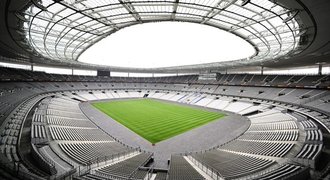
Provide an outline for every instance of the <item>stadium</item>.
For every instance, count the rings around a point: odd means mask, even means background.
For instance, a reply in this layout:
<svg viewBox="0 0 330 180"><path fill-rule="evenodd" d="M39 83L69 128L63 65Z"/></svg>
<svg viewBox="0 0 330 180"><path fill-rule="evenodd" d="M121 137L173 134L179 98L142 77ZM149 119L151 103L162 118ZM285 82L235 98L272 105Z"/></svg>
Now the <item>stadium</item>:
<svg viewBox="0 0 330 180"><path fill-rule="evenodd" d="M330 1L323 0L142 0L0 0L0 179L55 179L96 180L110 179L127 180L161 180L286 179L295 180L330 179L330 18ZM145 61L148 55L152 55L150 61ZM106 40L113 45L105 45ZM181 27L186 29L179 34ZM152 26L160 27L156 31Z"/></svg>

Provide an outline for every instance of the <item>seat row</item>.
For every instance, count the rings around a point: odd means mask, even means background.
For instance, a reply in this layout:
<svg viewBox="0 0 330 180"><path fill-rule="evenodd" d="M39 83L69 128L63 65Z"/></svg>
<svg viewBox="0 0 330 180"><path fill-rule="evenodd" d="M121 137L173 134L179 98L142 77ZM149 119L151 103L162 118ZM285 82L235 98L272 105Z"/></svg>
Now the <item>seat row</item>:
<svg viewBox="0 0 330 180"><path fill-rule="evenodd" d="M306 120L300 121L300 123L304 128L305 129L317 129L318 127L317 126L312 120L308 119Z"/></svg>
<svg viewBox="0 0 330 180"><path fill-rule="evenodd" d="M75 113L68 111L70 110L63 111L51 109L47 109L47 115L53 115L57 116L68 117L80 119L84 119L86 117L82 114L80 113Z"/></svg>
<svg viewBox="0 0 330 180"><path fill-rule="evenodd" d="M292 117L291 117L286 114L279 112L277 113L269 114L262 116L251 118L250 119L252 123L261 123L278 122L287 121L291 121L293 120Z"/></svg>
<svg viewBox="0 0 330 180"><path fill-rule="evenodd" d="M36 114L36 112L33 116L32 121L35 122L45 123L46 121L45 114Z"/></svg>
<svg viewBox="0 0 330 180"><path fill-rule="evenodd" d="M287 130L298 129L298 128L297 124L293 121L284 121L286 122L270 123L260 123L251 124L249 131L260 131L277 130Z"/></svg>
<svg viewBox="0 0 330 180"><path fill-rule="evenodd" d="M31 136L32 140L34 138L39 138L43 139L47 138L46 131L45 127L42 125L32 125L31 128Z"/></svg>
<svg viewBox="0 0 330 180"><path fill-rule="evenodd" d="M106 134L102 131L96 128L89 128L75 127L55 126L49 126L50 133L53 139L56 140L76 141L111 141L112 139L111 137Z"/></svg>
<svg viewBox="0 0 330 180"><path fill-rule="evenodd" d="M126 147L116 142L93 142L89 143L85 142L79 142L77 143L59 143L60 148L69 156L76 161L81 164L86 165L94 163L98 161L110 159L115 155L119 154L119 153L135 151L131 149Z"/></svg>
<svg viewBox="0 0 330 180"><path fill-rule="evenodd" d="M298 158L307 159L315 160L315 159L320 152L321 152L323 145L321 144L305 144L299 153L296 157Z"/></svg>
<svg viewBox="0 0 330 180"><path fill-rule="evenodd" d="M284 157L291 149L294 145L294 143L271 142L267 142L259 141L261 142L252 141L240 140L236 140L232 142L227 144L220 147L220 149L227 150L244 153L254 154L266 156L280 157Z"/></svg>
<svg viewBox="0 0 330 180"><path fill-rule="evenodd" d="M79 106L77 106L73 103L69 103L69 104L68 106L65 102L61 103L57 102L59 103L54 104L54 102L52 102L52 103L48 105L47 109L56 110L63 111L67 111L75 113L79 113L80 111L80 109L76 108Z"/></svg>
<svg viewBox="0 0 330 180"><path fill-rule="evenodd" d="M307 130L306 133L306 141L323 141L323 137L322 133L320 129L316 130Z"/></svg>
<svg viewBox="0 0 330 180"><path fill-rule="evenodd" d="M297 141L299 136L299 131L297 130L287 130L285 131L248 131L241 136L240 135L239 139L246 140L268 141Z"/></svg>
<svg viewBox="0 0 330 180"><path fill-rule="evenodd" d="M86 119L76 119L61 117L56 116L52 116L48 115L47 118L47 122L49 125L66 126L83 127L95 127L95 125L88 120Z"/></svg>

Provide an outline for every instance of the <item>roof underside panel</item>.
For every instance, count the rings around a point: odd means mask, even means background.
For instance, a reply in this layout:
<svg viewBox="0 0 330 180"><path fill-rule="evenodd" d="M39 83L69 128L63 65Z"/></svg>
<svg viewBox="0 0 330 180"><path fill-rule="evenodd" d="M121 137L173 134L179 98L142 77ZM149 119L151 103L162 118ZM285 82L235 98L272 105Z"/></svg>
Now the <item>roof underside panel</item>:
<svg viewBox="0 0 330 180"><path fill-rule="evenodd" d="M141 0L65 0L61 1L41 0L40 3L45 9L32 5L24 11L24 16L27 20L24 25L24 29L26 33L26 38L29 44L42 56L52 60L72 62L77 60L81 53L94 44L105 37L125 27L146 22L171 21L181 21L190 22L213 26L228 31L241 37L253 45L257 51L256 55L242 59L236 62L243 63L249 63L255 61L265 61L285 55L294 51L298 46L300 38L299 34L300 30L299 24L295 18L288 18L293 11L267 0L252 0L242 6L243 0L211 0L207 1L203 0L153 0L149 1ZM217 66L221 66L221 63L216 63Z"/></svg>

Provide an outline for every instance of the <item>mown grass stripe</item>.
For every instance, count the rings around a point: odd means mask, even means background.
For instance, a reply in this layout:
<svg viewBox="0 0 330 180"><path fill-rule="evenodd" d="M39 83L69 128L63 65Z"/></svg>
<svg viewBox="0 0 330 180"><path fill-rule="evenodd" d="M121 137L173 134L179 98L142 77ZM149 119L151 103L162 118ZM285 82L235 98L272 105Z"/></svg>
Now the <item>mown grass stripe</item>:
<svg viewBox="0 0 330 180"><path fill-rule="evenodd" d="M123 100L104 102L93 103L93 106L133 131L152 143L156 143L169 138L190 130L210 122L224 117L225 115L221 113L208 111L205 109L180 105L172 103L149 99L134 99L132 100Z"/></svg>

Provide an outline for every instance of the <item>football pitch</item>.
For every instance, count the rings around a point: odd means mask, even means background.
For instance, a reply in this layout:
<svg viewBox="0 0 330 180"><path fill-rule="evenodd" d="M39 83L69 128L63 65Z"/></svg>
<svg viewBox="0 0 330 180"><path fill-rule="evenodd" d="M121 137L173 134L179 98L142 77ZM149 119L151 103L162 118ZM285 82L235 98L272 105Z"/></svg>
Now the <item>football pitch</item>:
<svg viewBox="0 0 330 180"><path fill-rule="evenodd" d="M177 135L206 124L210 122L221 118L225 116L225 114L214 112L199 108L181 105L173 103L149 99L133 99L129 100L118 100L106 102L101 102L93 103L92 105L115 120L150 142L154 144Z"/></svg>

